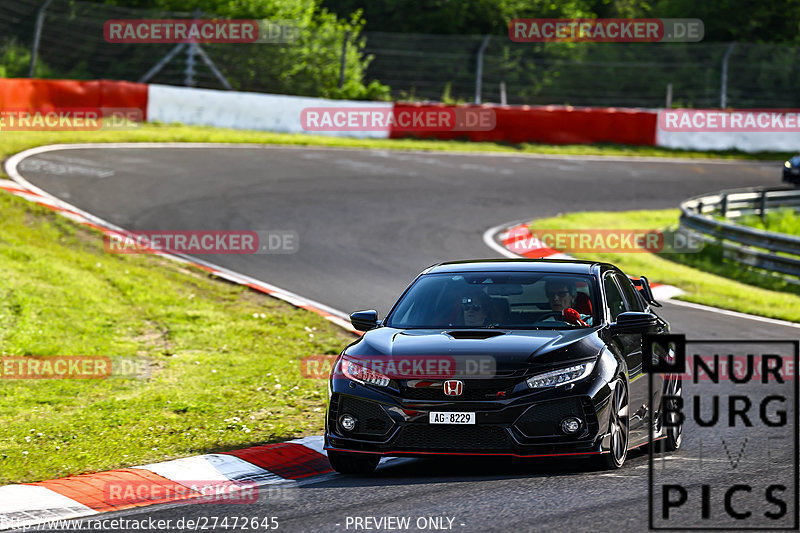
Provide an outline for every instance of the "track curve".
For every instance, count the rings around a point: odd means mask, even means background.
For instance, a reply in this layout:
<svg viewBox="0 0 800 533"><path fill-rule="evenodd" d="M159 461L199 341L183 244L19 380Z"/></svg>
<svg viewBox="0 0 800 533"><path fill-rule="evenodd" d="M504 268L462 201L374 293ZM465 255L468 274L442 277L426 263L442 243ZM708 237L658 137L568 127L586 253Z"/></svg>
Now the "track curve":
<svg viewBox="0 0 800 533"><path fill-rule="evenodd" d="M201 258L346 311L376 307L381 315L419 270L438 261L499 256L481 240L485 229L506 222L575 211L671 208L688 196L728 188L778 183L778 163L752 163L509 156L273 147L96 147L44 152L22 160L17 169L26 180L55 196L128 230L295 230L301 238L297 254L205 256ZM597 529L585 521L586 515L633 530L646 530L646 454L633 451L625 468L617 473L587 472L582 464L543 465L504 461L404 460L380 468L380 477L363 479L329 476L301 490L301 497L289 502L269 502L247 507L190 506L128 512L162 518L246 513L255 516L279 515L282 531L344 531L346 515L455 516L453 529L464 531L523 529ZM676 332L685 332L689 338L797 338L798 329L700 309L666 304L663 313ZM641 504L640 512L619 514L619 505L635 506Z"/></svg>

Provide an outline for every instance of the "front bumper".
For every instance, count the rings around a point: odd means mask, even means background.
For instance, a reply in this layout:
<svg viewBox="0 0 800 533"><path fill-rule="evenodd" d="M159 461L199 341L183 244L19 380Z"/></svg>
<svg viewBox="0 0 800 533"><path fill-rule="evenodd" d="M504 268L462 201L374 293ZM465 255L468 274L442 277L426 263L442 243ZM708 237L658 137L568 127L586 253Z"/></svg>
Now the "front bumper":
<svg viewBox="0 0 800 533"><path fill-rule="evenodd" d="M607 405L611 390L604 381L597 379L569 388L564 387L528 393L502 400L472 401L468 400L434 401L409 400L396 393L337 379L330 398L326 420L325 449L395 456L424 456L430 454L540 456L597 454L602 452L601 443L608 425ZM476 423L468 425L429 424L429 413L433 411L476 412ZM561 420L573 416L583 421L580 428L574 435L567 435L560 428ZM357 418L356 428L348 432L339 425L339 419L345 412Z"/></svg>
<svg viewBox="0 0 800 533"><path fill-rule="evenodd" d="M800 167L793 167L790 169L784 167L783 172L783 176L782 181L785 182L797 185L800 184Z"/></svg>

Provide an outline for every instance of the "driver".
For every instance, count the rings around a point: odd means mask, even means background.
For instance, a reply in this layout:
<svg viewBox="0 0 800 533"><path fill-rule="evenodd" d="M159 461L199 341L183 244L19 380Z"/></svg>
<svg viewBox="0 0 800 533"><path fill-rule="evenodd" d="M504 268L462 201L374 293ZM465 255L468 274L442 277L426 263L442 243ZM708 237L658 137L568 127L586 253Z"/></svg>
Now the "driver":
<svg viewBox="0 0 800 533"><path fill-rule="evenodd" d="M589 326L592 320L591 315L581 315L572 307L575 301L577 293L575 282L567 279L554 278L546 281L545 288L546 295L552 311L561 314L560 319L571 324L583 326Z"/></svg>

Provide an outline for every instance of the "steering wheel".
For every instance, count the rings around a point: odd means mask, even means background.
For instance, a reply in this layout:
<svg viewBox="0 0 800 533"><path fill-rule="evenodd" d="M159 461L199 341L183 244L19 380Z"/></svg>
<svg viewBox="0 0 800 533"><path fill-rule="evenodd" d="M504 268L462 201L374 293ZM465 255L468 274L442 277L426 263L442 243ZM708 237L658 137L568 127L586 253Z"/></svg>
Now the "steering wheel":
<svg viewBox="0 0 800 533"><path fill-rule="evenodd" d="M551 311L541 316L536 322L536 323L541 322L551 317L563 316L561 312L555 312Z"/></svg>

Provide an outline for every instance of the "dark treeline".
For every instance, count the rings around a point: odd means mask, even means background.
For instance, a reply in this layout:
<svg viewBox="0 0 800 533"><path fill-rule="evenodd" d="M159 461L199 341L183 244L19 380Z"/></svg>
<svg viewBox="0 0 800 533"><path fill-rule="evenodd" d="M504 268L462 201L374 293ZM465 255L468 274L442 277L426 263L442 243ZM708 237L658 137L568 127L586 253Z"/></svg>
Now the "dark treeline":
<svg viewBox="0 0 800 533"><path fill-rule="evenodd" d="M800 69L800 0L243 0L54 0L49 6L36 75L49 77L130 79L136 81L173 47L169 45L111 45L102 40L103 21L112 18L183 18L198 10L202 16L287 21L300 29L299 38L288 44L251 46L212 44L202 46L236 90L337 98L472 101L476 90L476 57L486 34L496 36L486 41L482 75L483 101L502 102L501 85L509 103L657 107L665 104L667 87L671 87L671 106L697 107L721 104L722 59L729 56L726 106L794 107L800 104L800 90L796 82ZM507 36L508 22L515 18L700 18L704 23L704 40L699 43L648 44L558 43L512 43ZM6 3L8 15L0 18L0 76L27 76L34 22L41 0L0 0L0 13ZM151 82L183 85L189 59L179 55ZM200 63L197 86L220 88L219 82Z"/></svg>
<svg viewBox="0 0 800 533"><path fill-rule="evenodd" d="M328 11L342 20L350 20L353 14L360 12L366 23L365 31L440 34L506 34L508 22L514 18L616 17L701 18L705 25L705 41L800 44L800 0L499 0L246 0L240 1L218 0L95 0L103 4L137 8L154 8L172 11L191 11L197 8L205 12L234 17L265 17L280 14L315 14L324 16Z"/></svg>
<svg viewBox="0 0 800 533"><path fill-rule="evenodd" d="M705 41L800 44L800 0L568 0L564 1L546 0L322 0L323 6L340 16L361 10L366 21L365 31L447 34L506 34L508 21L515 18L558 18L579 17L628 18L700 18L705 24Z"/></svg>

